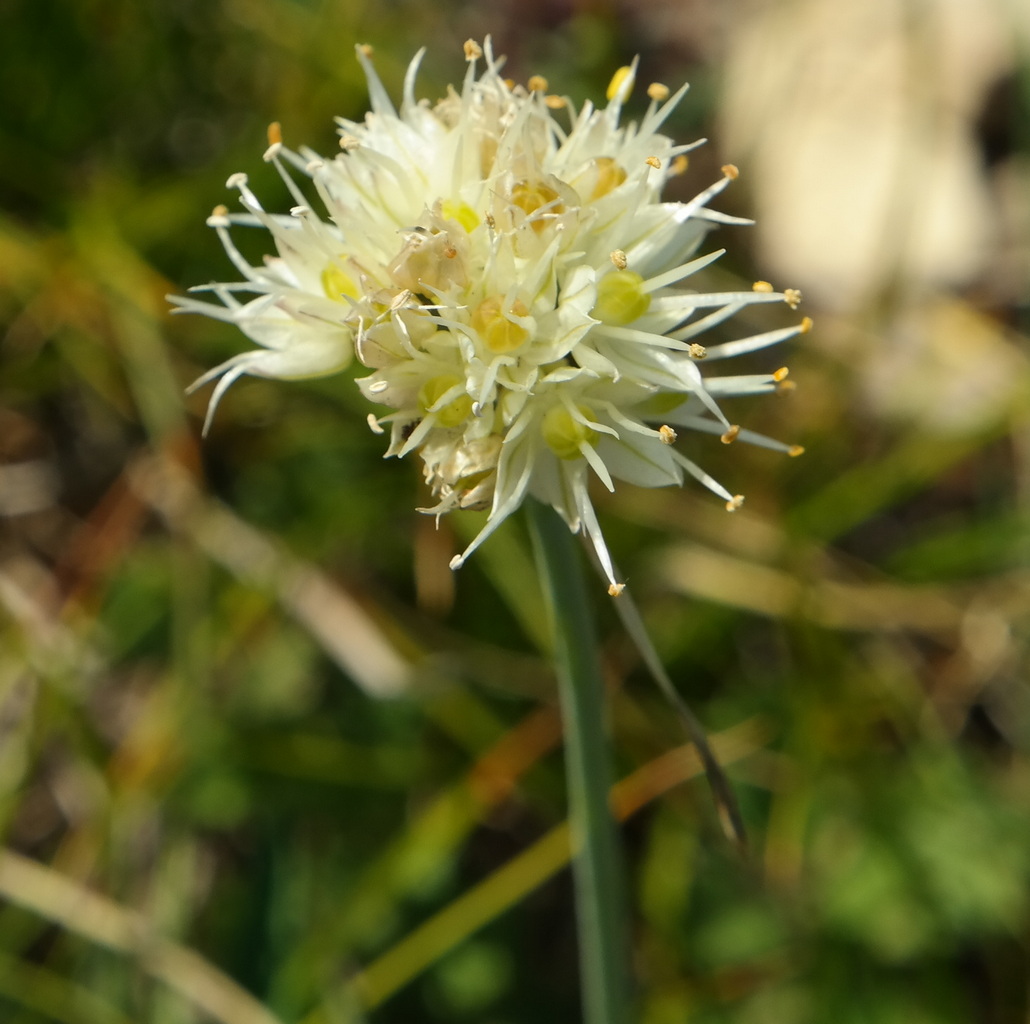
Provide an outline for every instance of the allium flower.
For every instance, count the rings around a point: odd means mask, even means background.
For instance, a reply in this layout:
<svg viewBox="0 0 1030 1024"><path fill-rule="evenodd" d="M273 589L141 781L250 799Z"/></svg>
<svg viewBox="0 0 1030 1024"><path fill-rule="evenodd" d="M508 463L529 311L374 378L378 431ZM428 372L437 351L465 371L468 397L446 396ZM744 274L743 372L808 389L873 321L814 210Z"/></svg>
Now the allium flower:
<svg viewBox="0 0 1030 1024"><path fill-rule="evenodd" d="M468 41L463 86L434 105L414 99L420 52L409 66L398 113L371 64L370 48L356 48L369 83L372 110L361 123L340 119L341 153L331 160L285 148L274 125L265 158L278 169L296 204L287 216L266 213L240 173L227 182L240 193L244 214L217 208L209 220L244 281L205 286L222 304L177 297L178 307L234 322L262 348L236 356L202 376L194 388L218 377L204 429L228 386L242 374L294 379L337 372L355 355L371 372L357 382L366 398L391 410L368 421L374 432L389 432L388 457L419 453L437 504L423 511L438 515L462 508L489 508L487 524L451 567L456 568L531 494L554 507L573 531L586 531L616 594L621 591L587 491L591 474L612 491L616 479L647 487L678 484L691 475L736 509L741 501L676 448L677 429L690 429L797 454L800 449L740 429L720 411L720 399L777 390L786 374L702 377L698 365L763 348L808 330L811 321L704 349L695 339L752 303L783 302L795 308L801 295L758 282L751 291L695 294L682 286L722 252L694 256L712 224L741 222L706 206L738 173L727 165L722 179L686 203L660 201L664 181L685 169L689 145L676 145L658 130L684 94L654 83L643 121L620 126L620 111L634 84L636 64L615 73L604 110L550 94L539 76L522 86L503 79L490 47ZM278 252L258 268L248 263L231 240L231 225L261 226L271 234ZM329 216L323 221L293 179L291 168L308 176Z"/></svg>

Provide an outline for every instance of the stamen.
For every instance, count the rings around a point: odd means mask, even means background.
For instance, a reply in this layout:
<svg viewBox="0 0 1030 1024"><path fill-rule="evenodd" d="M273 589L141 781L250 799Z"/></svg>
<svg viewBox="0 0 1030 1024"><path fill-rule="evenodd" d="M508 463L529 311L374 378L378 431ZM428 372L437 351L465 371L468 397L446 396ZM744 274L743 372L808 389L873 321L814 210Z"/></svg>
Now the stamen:
<svg viewBox="0 0 1030 1024"><path fill-rule="evenodd" d="M548 82L546 78L540 75L533 75L528 79L527 86L530 92L546 92L548 86Z"/></svg>
<svg viewBox="0 0 1030 1024"><path fill-rule="evenodd" d="M608 588L608 595L614 598L620 596L625 589L626 585L625 583L611 583Z"/></svg>
<svg viewBox="0 0 1030 1024"><path fill-rule="evenodd" d="M669 97L670 93L669 87L662 83L654 82L649 85L647 89L647 94L649 98L657 102L661 102L665 100Z"/></svg>
<svg viewBox="0 0 1030 1024"><path fill-rule="evenodd" d="M723 444L728 445L735 441L740 433L741 429L739 425L732 425L726 432L721 435L720 439Z"/></svg>
<svg viewBox="0 0 1030 1024"><path fill-rule="evenodd" d="M752 291L759 293L772 293L774 289L771 283L763 280L761 281L756 281L752 286Z"/></svg>
<svg viewBox="0 0 1030 1024"><path fill-rule="evenodd" d="M697 343L691 343L688 350L689 354L692 358L700 360L706 358L707 354L707 349L703 346Z"/></svg>
<svg viewBox="0 0 1030 1024"><path fill-rule="evenodd" d="M777 383L783 382L787 377L789 373L789 367L782 367L775 371L772 375L773 380Z"/></svg>
<svg viewBox="0 0 1030 1024"><path fill-rule="evenodd" d="M649 166L655 169L661 169L661 162L657 156L653 156L653 155L646 158L645 163Z"/></svg>
<svg viewBox="0 0 1030 1024"><path fill-rule="evenodd" d="M267 138L269 146L282 146L282 137L281 124L277 121L272 121L267 128Z"/></svg>
<svg viewBox="0 0 1030 1024"><path fill-rule="evenodd" d="M789 457L797 457L804 454L805 450L803 446L799 445L794 445L789 448L787 453Z"/></svg>
<svg viewBox="0 0 1030 1024"><path fill-rule="evenodd" d="M619 248L610 253L610 259L614 266L619 270L625 270L628 265L628 260L625 252Z"/></svg>
<svg viewBox="0 0 1030 1024"><path fill-rule="evenodd" d="M796 309L802 300L802 295L800 291L796 289L785 289L784 294L784 300L791 309Z"/></svg>
<svg viewBox="0 0 1030 1024"><path fill-rule="evenodd" d="M274 142L262 153L262 160L264 160L267 165L278 159L279 155L282 149L282 141Z"/></svg>
<svg viewBox="0 0 1030 1024"><path fill-rule="evenodd" d="M670 176L679 176L687 171L689 164L689 160L686 155L680 154L675 157L671 164L669 172Z"/></svg>
<svg viewBox="0 0 1030 1024"><path fill-rule="evenodd" d="M545 98L545 104L549 109L554 110L563 109L567 104L567 100L562 96L555 94L548 94Z"/></svg>
<svg viewBox="0 0 1030 1024"><path fill-rule="evenodd" d="M799 333L804 334L809 333L812 329L814 325L813 320L809 317L804 317L799 326Z"/></svg>
<svg viewBox="0 0 1030 1024"><path fill-rule="evenodd" d="M470 62L474 61L481 57L483 53L480 44L473 39L470 38L464 42L464 51L465 59Z"/></svg>
<svg viewBox="0 0 1030 1024"><path fill-rule="evenodd" d="M739 170L734 164L727 164L721 167L721 171L725 177L730 180L736 180L739 176Z"/></svg>
<svg viewBox="0 0 1030 1024"><path fill-rule="evenodd" d="M745 500L743 495L738 494L732 497L726 504L726 510L732 512L736 511L741 507Z"/></svg>
<svg viewBox="0 0 1030 1024"><path fill-rule="evenodd" d="M206 222L207 226L228 228L230 226L229 211L225 205L220 204L215 206Z"/></svg>
<svg viewBox="0 0 1030 1024"><path fill-rule="evenodd" d="M661 425L658 432L661 442L666 445L671 445L675 443L678 437L678 435L674 429L667 425Z"/></svg>

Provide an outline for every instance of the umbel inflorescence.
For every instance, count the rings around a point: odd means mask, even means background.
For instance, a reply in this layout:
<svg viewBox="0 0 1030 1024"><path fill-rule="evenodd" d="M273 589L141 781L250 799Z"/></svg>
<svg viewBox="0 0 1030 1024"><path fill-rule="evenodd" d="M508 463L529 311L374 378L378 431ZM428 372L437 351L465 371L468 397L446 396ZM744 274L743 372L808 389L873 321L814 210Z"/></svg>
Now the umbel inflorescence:
<svg viewBox="0 0 1030 1024"><path fill-rule="evenodd" d="M286 148L273 124L265 159L278 169L296 205L285 215L267 213L240 173L227 182L240 193L243 214L216 208L209 220L244 280L203 286L220 304L178 296L177 307L233 322L260 348L236 356L202 376L193 388L217 378L205 429L226 389L242 375L298 379L338 372L356 358L371 372L357 382L367 399L390 410L367 421L376 433L390 432L388 455L421 454L437 515L464 508L489 508L485 527L451 566L456 569L529 494L553 506L573 531L585 530L610 581L610 593L621 591L587 491L591 474L611 491L616 479L647 487L678 484L691 475L736 509L741 501L677 449L677 430L690 429L797 454L801 450L741 429L721 412L721 399L784 388L786 369L763 375L702 376L698 366L762 348L808 330L811 321L705 348L697 339L750 304L777 301L796 308L801 295L759 282L750 291L699 293L684 290L686 279L722 254L694 255L712 224L740 222L706 205L738 174L734 168L688 203L661 201L663 183L684 169L690 145L676 145L658 130L686 91L650 85L650 104L640 123L620 124L620 111L634 84L636 64L614 74L604 110L587 103L578 111L536 76L524 87L502 77L488 41L464 45L468 68L461 88L434 104L414 98L420 52L408 68L398 113L372 66L370 47L356 48L368 81L372 110L361 123L340 119L340 153L332 159ZM278 253L253 267L229 236L232 225L265 227ZM307 175L329 219L314 211L290 170Z"/></svg>

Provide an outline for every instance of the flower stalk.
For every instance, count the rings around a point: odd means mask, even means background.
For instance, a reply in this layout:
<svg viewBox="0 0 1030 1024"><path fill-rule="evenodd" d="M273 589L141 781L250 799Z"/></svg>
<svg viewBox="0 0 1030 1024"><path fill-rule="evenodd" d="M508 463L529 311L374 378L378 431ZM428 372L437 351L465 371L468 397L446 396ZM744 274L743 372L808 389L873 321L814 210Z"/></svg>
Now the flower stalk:
<svg viewBox="0 0 1030 1024"><path fill-rule="evenodd" d="M564 523L552 509L533 499L526 504L538 571L552 624L565 745L566 778L573 849L573 869L584 1024L624 1024L628 1018L629 984L625 905L617 830L609 804L611 773L604 709L604 692L591 607L582 572L581 553Z"/></svg>

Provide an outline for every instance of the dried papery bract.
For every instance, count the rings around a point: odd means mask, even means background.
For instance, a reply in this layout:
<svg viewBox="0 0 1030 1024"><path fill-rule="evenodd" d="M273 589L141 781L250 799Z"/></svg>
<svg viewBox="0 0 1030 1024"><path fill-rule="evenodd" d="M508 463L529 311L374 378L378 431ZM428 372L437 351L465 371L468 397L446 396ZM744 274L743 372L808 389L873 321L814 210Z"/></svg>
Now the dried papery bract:
<svg viewBox="0 0 1030 1024"><path fill-rule="evenodd" d="M216 210L210 219L243 281L204 286L219 303L176 297L178 307L236 323L259 347L216 367L196 383L218 378L207 420L231 383L243 374L294 379L337 372L355 355L371 371L357 382L368 401L387 408L369 424L390 437L386 455L420 454L437 504L422 511L437 515L464 508L489 508L487 524L452 565L456 569L529 494L554 507L572 530L586 532L615 593L621 592L587 489L592 475L611 491L617 480L651 488L697 479L734 510L742 501L678 449L685 428L795 454L797 448L750 432L725 418L722 399L782 389L784 373L702 377L700 365L770 346L808 329L810 321L705 348L695 339L751 304L774 302L796 307L801 295L759 282L749 291L696 293L685 288L689 277L716 260L721 252L697 253L710 227L739 221L707 206L739 174L735 166L688 203L661 201L666 178L683 172L691 145L677 145L659 130L684 93L654 83L641 121L621 124L621 110L634 87L636 64L615 72L604 109L587 102L578 110L538 75L522 86L504 78L488 41L465 43L467 70L461 86L433 105L414 97L420 52L409 66L398 110L372 67L370 47L356 48L369 84L372 111L360 122L340 120L340 152L332 158L286 147L274 125L265 157L278 170L295 204L288 214L268 214L240 174L227 183L239 192L243 213ZM267 229L277 252L255 267L235 248L230 229L248 225ZM316 214L310 193L315 193L326 214Z"/></svg>

